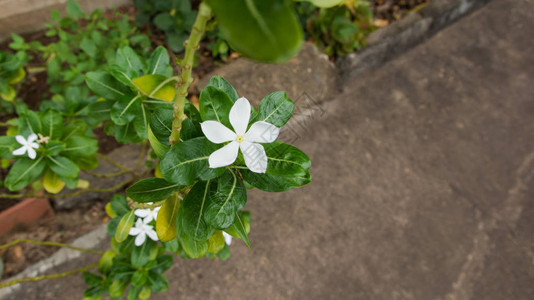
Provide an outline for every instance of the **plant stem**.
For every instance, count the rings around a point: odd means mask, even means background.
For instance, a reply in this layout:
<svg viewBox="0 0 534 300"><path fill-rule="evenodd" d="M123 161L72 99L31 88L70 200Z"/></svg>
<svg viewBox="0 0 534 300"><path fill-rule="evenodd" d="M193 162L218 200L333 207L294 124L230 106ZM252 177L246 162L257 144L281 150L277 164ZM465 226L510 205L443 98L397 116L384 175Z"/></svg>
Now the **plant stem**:
<svg viewBox="0 0 534 300"><path fill-rule="evenodd" d="M202 1L200 4L198 13L189 38L184 44L185 46L185 53L184 58L181 62L181 71L180 84L177 89L175 101L173 106L174 110L172 130L169 140L172 145L178 143L183 120L187 117L184 115L185 100L188 94L188 89L193 80L191 75L196 51L199 47L199 43L206 29L206 24L211 18L211 8Z"/></svg>
<svg viewBox="0 0 534 300"><path fill-rule="evenodd" d="M48 279L55 279L79 273L81 273L98 266L98 263L95 263L88 266L81 268L69 271L63 273L44 275L32 277L27 277L18 279L3 283L0 283L0 289L3 288L20 283L25 282L31 282L43 280Z"/></svg>
<svg viewBox="0 0 534 300"><path fill-rule="evenodd" d="M94 173L88 170L81 170L85 173L95 177L108 178L116 177L130 172L127 171L121 171L114 173L102 174L98 173Z"/></svg>
<svg viewBox="0 0 534 300"><path fill-rule="evenodd" d="M1 245L0 246L0 250L10 247L11 247L20 243L28 243L38 245L52 246L59 247L68 248L73 250L95 254L100 255L104 254L104 252L97 250L77 247L62 243L56 242L46 241L42 241L26 239L19 239L14 241L7 244Z"/></svg>
<svg viewBox="0 0 534 300"><path fill-rule="evenodd" d="M107 156L103 154L99 153L96 153L96 156L100 158L105 160L111 164L125 172L134 174L136 173L132 170L126 167L125 167L118 163L113 160Z"/></svg>

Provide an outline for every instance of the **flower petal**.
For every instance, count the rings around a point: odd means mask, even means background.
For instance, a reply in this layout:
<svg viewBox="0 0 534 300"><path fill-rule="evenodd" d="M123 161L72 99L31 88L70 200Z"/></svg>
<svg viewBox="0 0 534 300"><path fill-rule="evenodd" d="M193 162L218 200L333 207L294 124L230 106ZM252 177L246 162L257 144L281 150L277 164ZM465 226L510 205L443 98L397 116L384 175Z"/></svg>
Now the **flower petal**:
<svg viewBox="0 0 534 300"><path fill-rule="evenodd" d="M157 235L156 231L153 230L153 229L149 229L151 230L146 231L146 233L149 237L151 239L154 241L158 241L159 240Z"/></svg>
<svg viewBox="0 0 534 300"><path fill-rule="evenodd" d="M27 150L29 158L34 159L36 158L36 152L33 148L29 147L28 146Z"/></svg>
<svg viewBox="0 0 534 300"><path fill-rule="evenodd" d="M251 108L249 101L245 98L241 96L234 104L231 109L229 114L229 118L230 122L234 129L236 134L240 136L245 134L248 124L250 120Z"/></svg>
<svg viewBox="0 0 534 300"><path fill-rule="evenodd" d="M232 236L229 234L223 231L223 235L225 242L227 245L231 245L232 240Z"/></svg>
<svg viewBox="0 0 534 300"><path fill-rule="evenodd" d="M135 239L135 244L136 246L140 246L144 243L146 239L146 235L145 232L140 232Z"/></svg>
<svg viewBox="0 0 534 300"><path fill-rule="evenodd" d="M18 135L15 137L17 142L22 145L26 145L27 142L25 138L21 135Z"/></svg>
<svg viewBox="0 0 534 300"><path fill-rule="evenodd" d="M232 142L217 150L212 153L209 157L209 168L216 168L226 166L232 164L236 160L238 153L239 145L236 141L232 141Z"/></svg>
<svg viewBox="0 0 534 300"><path fill-rule="evenodd" d="M134 212L134 213L137 217L144 218L145 218L150 215L150 209L136 209Z"/></svg>
<svg viewBox="0 0 534 300"><path fill-rule="evenodd" d="M263 121L259 121L253 124L252 124L250 128L244 137L245 141L253 143L269 143L274 142L277 138L279 134L280 130L279 128L269 123Z"/></svg>
<svg viewBox="0 0 534 300"><path fill-rule="evenodd" d="M210 141L217 144L230 141L235 140L236 134L222 124L216 121L206 121L201 123L201 128L204 134L207 138Z"/></svg>
<svg viewBox="0 0 534 300"><path fill-rule="evenodd" d="M133 227L131 229L130 227L129 235L135 236L140 234L141 232L141 230L139 228Z"/></svg>
<svg viewBox="0 0 534 300"><path fill-rule="evenodd" d="M152 213L149 213L149 215L143 219L143 223L146 224L148 224L154 220Z"/></svg>
<svg viewBox="0 0 534 300"><path fill-rule="evenodd" d="M258 173L265 173L267 168L267 157L264 149L262 145L256 143L252 143L244 141L240 146L241 151L244 157L246 166L253 172Z"/></svg>
<svg viewBox="0 0 534 300"><path fill-rule="evenodd" d="M35 149L37 149L41 146L38 145L40 144L34 143L33 142L29 144L29 146Z"/></svg>
<svg viewBox="0 0 534 300"><path fill-rule="evenodd" d="M27 149L27 148L28 147L25 146L21 147L17 149L12 152L12 155L18 156L20 155L24 155L26 153Z"/></svg>
<svg viewBox="0 0 534 300"><path fill-rule="evenodd" d="M38 136L34 133L33 133L29 135L27 139L27 142L30 143L35 142L33 141L37 140Z"/></svg>

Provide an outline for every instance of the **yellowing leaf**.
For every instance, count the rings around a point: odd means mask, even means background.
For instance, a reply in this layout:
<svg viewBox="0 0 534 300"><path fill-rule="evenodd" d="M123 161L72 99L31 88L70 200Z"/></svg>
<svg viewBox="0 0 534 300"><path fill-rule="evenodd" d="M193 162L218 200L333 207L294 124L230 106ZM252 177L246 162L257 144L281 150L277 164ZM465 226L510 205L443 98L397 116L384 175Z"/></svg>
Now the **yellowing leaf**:
<svg viewBox="0 0 534 300"><path fill-rule="evenodd" d="M82 179L78 179L78 182L76 187L81 189L85 189L89 188L90 184L90 182L86 180Z"/></svg>
<svg viewBox="0 0 534 300"><path fill-rule="evenodd" d="M139 91L147 96L151 98L158 99L170 102L174 100L175 92L174 83L176 79L160 75L145 75L132 80L132 81Z"/></svg>
<svg viewBox="0 0 534 300"><path fill-rule="evenodd" d="M46 191L50 193L55 194L59 193L64 187L65 183L60 180L58 176L54 172L49 169L47 169L44 174L43 179L43 185Z"/></svg>
<svg viewBox="0 0 534 300"><path fill-rule="evenodd" d="M24 78L26 74L25 70L21 67L21 69L20 67L11 79L10 78L9 84L13 84L17 83L23 79Z"/></svg>
<svg viewBox="0 0 534 300"><path fill-rule="evenodd" d="M111 202L108 202L105 207L105 210L109 217L112 218L116 218L118 216L116 212L113 209L111 205Z"/></svg>
<svg viewBox="0 0 534 300"><path fill-rule="evenodd" d="M154 176L158 178L163 178L163 176L162 176L159 164L159 162L156 166L154 173Z"/></svg>
<svg viewBox="0 0 534 300"><path fill-rule="evenodd" d="M158 213L158 217L156 223L156 232L159 239L163 242L167 242L173 240L177 235L176 223L176 219L180 205L180 201L175 193L165 201Z"/></svg>
<svg viewBox="0 0 534 300"><path fill-rule="evenodd" d="M134 224L135 217L134 212L134 210L131 210L123 216L120 221L115 233L115 240L120 243L127 239L129 234L130 229L131 229Z"/></svg>
<svg viewBox="0 0 534 300"><path fill-rule="evenodd" d="M16 95L15 91L12 86L8 86L7 89L9 90L5 93L0 92L0 97L9 102L13 101Z"/></svg>
<svg viewBox="0 0 534 300"><path fill-rule="evenodd" d="M222 231L218 230L215 230L214 234L208 239L209 245L208 252L211 253L215 254L222 250L224 248L225 244L224 235L223 237Z"/></svg>

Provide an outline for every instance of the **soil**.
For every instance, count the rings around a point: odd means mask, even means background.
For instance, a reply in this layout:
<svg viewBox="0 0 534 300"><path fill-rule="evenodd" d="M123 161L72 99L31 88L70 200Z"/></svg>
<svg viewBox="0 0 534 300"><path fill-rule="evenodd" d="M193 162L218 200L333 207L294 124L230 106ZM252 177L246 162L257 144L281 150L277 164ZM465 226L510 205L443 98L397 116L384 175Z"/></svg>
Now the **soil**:
<svg viewBox="0 0 534 300"><path fill-rule="evenodd" d="M41 221L30 228L17 228L13 231L0 237L0 245L18 239L27 239L52 241L66 243L90 231L99 225L109 221L104 209L105 203L98 202L66 211L57 211L54 218ZM0 252L5 268L2 279L13 276L32 264L51 255L59 249L55 247L40 246L31 244L19 244ZM418 6L432 0L370 0L376 18L384 27L391 22L399 19ZM198 59L193 71L194 79L190 93L192 102L197 104L200 91L198 81L219 66L238 57L237 53L230 54L226 62L212 59L210 51L206 48L210 41L202 41L200 47ZM26 104L32 109L38 109L43 98L51 96L46 81L46 72L29 74L20 89L19 94ZM94 134L99 142L100 152L106 154L121 145L112 137L107 136L102 127L94 129ZM46 45L56 39L54 38L46 37L43 31L21 35L28 41L36 40ZM153 45L164 45L165 38L162 31L152 30L150 35ZM0 199L0 211L20 202L15 199ZM117 9L121 12L130 15L130 19L134 19L136 9L132 6L126 6ZM0 112L0 121L4 122L15 116ZM0 44L0 50L9 50L9 41ZM29 65L33 67L41 65L40 61L32 61ZM7 170L0 169L1 178L5 178ZM5 128L0 127L0 135L5 134ZM9 192L4 188L0 188L0 193ZM143 29L148 32L148 27Z"/></svg>

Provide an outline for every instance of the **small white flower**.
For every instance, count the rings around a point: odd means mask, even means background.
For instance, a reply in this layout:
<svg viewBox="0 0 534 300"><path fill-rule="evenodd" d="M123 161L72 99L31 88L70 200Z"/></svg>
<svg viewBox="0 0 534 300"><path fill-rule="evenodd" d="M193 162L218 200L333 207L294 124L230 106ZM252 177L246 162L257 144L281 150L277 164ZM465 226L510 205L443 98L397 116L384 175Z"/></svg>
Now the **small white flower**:
<svg viewBox="0 0 534 300"><path fill-rule="evenodd" d="M36 134L33 133L29 135L27 139L25 139L22 135L18 135L15 137L17 142L23 146L19 148L12 152L12 154L18 156L23 155L27 152L29 158L34 159L36 158L36 151L33 149L38 149L40 145L34 142L37 138Z"/></svg>
<svg viewBox="0 0 534 300"><path fill-rule="evenodd" d="M246 166L252 171L258 173L265 173L267 166L267 157L264 148L260 143L270 143L275 141L279 134L279 128L267 122L261 121L253 123L247 132L247 127L250 119L251 107L249 101L243 97L237 100L232 107L229 114L229 119L234 131L229 129L221 123L216 121L206 121L201 124L201 128L207 139L214 143L218 144L226 142L231 142L209 156L209 164L210 168L216 168L230 165L236 160L240 148L244 157Z"/></svg>
<svg viewBox="0 0 534 300"><path fill-rule="evenodd" d="M234 238L229 234L223 231L223 234L225 242L228 246L230 246L232 242L232 238Z"/></svg>
<svg viewBox="0 0 534 300"><path fill-rule="evenodd" d="M149 225L148 225L140 219L137 219L135 226L130 229L129 234L129 235L136 236L135 241L135 245L137 246L141 246L145 241L147 236L154 241L158 241L158 239L156 231L154 231L153 226Z"/></svg>
<svg viewBox="0 0 534 300"><path fill-rule="evenodd" d="M143 222L146 224L150 223L152 220L156 220L157 219L157 215L161 207L158 207L154 209L147 208L149 209L136 209L134 212L135 215L140 218L143 218ZM152 205L154 203L150 202L146 204Z"/></svg>

